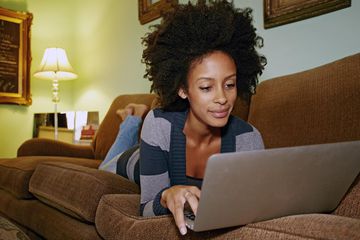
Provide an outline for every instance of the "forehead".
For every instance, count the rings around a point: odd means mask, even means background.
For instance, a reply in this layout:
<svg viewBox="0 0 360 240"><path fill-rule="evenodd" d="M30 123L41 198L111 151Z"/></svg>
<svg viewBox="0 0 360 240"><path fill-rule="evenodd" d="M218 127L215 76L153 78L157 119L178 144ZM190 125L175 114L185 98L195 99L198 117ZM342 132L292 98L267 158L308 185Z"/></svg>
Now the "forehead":
<svg viewBox="0 0 360 240"><path fill-rule="evenodd" d="M236 72L236 66L234 61L232 57L226 53L225 53L221 51L213 51L195 59L191 63L188 74L188 77L190 77L195 74L195 75L200 74L206 74L217 73L232 74Z"/></svg>

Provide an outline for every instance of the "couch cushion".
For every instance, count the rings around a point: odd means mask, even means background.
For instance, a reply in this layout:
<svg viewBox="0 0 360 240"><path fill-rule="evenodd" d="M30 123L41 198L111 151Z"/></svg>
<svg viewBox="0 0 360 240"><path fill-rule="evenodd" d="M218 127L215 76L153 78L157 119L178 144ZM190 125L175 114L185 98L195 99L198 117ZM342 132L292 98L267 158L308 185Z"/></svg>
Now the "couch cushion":
<svg viewBox="0 0 360 240"><path fill-rule="evenodd" d="M47 161L62 162L67 162L89 167L93 168L97 168L101 161L97 160L80 158L60 157L36 156L32 156L30 157L20 157L8 159L0 159L0 188L10 192L19 198L24 198L24 199L33 197L29 191L28 192L30 178L34 171L34 170L39 163Z"/></svg>
<svg viewBox="0 0 360 240"><path fill-rule="evenodd" d="M263 137L266 148L303 145L326 143L355 140L360 140L360 126L359 122L360 116L360 53L316 68L302 72L264 81L259 84L256 94L252 97L248 121L251 123L259 130Z"/></svg>
<svg viewBox="0 0 360 240"><path fill-rule="evenodd" d="M84 223L61 212L35 199L17 199L11 194L0 189L0 212L7 218L18 225L21 225L23 229L26 229L26 233L31 239L73 240L85 239L98 240L102 239L98 234L93 224Z"/></svg>
<svg viewBox="0 0 360 240"><path fill-rule="evenodd" d="M247 239L251 240L260 239L288 239L292 240L319 239L346 239L348 240L360 238L360 221L355 219L331 215L321 214L312 214L292 216L280 218L239 227L208 231L197 233L189 231L185 237L181 237L177 229L171 216L143 217L139 217L139 195L117 195L113 194L103 196L100 202L96 215L96 227L101 236L106 239L134 239L134 236L139 239L164 239L164 235L168 239Z"/></svg>
<svg viewBox="0 0 360 240"><path fill-rule="evenodd" d="M342 216L348 216L346 217L356 218L360 220L360 173L355 180L345 196L342 200L339 205L334 212L334 214Z"/></svg>
<svg viewBox="0 0 360 240"><path fill-rule="evenodd" d="M46 162L38 165L30 181L30 192L34 194L38 199L72 216L84 221L94 222L96 209L100 199L104 194L115 193L139 193L139 187L134 183L118 175L108 172L66 163L62 163Z"/></svg>

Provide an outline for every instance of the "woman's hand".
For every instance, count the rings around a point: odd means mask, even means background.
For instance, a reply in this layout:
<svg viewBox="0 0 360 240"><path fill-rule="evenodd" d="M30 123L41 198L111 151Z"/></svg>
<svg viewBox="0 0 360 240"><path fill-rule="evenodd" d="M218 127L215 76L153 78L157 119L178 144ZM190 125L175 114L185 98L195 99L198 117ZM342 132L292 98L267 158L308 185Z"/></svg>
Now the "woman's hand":
<svg viewBox="0 0 360 240"><path fill-rule="evenodd" d="M170 210L174 217L176 224L179 229L181 234L184 235L187 233L184 217L184 207L186 202L189 204L194 214L196 215L198 205L201 191L195 186L177 185L171 187L164 191L161 196L161 204Z"/></svg>

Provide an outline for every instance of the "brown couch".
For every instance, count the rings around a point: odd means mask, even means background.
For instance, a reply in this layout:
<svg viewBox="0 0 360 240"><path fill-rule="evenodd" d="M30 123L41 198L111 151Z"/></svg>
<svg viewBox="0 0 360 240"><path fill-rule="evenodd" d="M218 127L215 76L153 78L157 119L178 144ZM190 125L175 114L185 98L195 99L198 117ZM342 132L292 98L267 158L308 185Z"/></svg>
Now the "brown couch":
<svg viewBox="0 0 360 240"><path fill-rule="evenodd" d="M152 107L155 95L146 94L121 95L115 99L103 121L91 146L81 146L41 139L30 139L20 146L17 159L0 159L0 214L19 226L33 239L208 239L360 239L360 179L359 175L340 204L333 212L324 214L309 214L289 216L239 227L230 228L199 233L190 232L184 237L180 236L172 218L168 216L145 218L139 216L139 187L118 175L97 170L98 165L105 156L116 136L120 122L114 111L131 102L144 103ZM310 70L261 82L249 106L239 101L234 112L257 127L262 134L266 147L270 148L356 140L360 140L360 53Z"/></svg>

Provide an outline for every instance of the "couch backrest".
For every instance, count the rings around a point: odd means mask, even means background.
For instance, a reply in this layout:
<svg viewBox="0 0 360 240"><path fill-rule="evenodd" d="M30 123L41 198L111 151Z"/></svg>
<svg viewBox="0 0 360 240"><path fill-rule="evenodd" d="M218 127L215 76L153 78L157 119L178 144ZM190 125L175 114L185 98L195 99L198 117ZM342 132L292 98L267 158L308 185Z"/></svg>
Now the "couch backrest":
<svg viewBox="0 0 360 240"><path fill-rule="evenodd" d="M249 106L248 102L245 101L239 97L238 97L236 101L235 105L232 112L232 115L234 115L246 121L247 121L248 117L249 110Z"/></svg>
<svg viewBox="0 0 360 240"><path fill-rule="evenodd" d="M132 103L141 103L146 105L151 106L153 101L155 98L155 94L130 94L128 95L121 95L116 98L112 103L107 113L101 123L94 139L93 144L94 151L96 159L104 159L108 151L115 140L119 130L119 126L122 121L116 113L117 110L124 108L127 104Z"/></svg>
<svg viewBox="0 0 360 240"><path fill-rule="evenodd" d="M261 82L257 89L257 94L253 96L250 107L248 121L254 125L261 133L263 137L266 148L315 144L355 140L360 140L360 54L356 54L310 70Z"/></svg>

